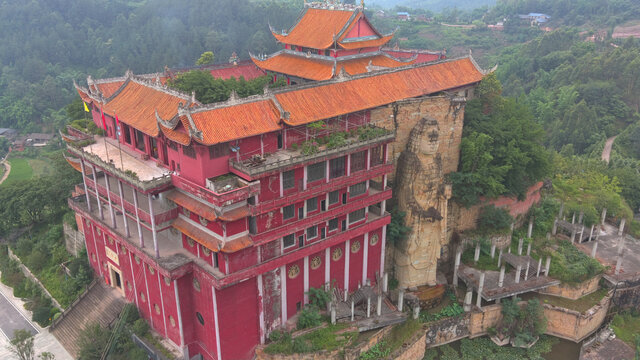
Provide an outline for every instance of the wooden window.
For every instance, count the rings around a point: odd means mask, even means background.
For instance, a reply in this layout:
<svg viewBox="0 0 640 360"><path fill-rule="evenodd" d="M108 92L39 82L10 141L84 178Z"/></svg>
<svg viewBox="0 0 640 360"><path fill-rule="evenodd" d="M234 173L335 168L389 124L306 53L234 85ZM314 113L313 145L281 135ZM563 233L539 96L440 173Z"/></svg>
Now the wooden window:
<svg viewBox="0 0 640 360"><path fill-rule="evenodd" d="M291 204L293 205L289 205L282 208L283 220L287 220L293 218L295 215L295 205Z"/></svg>
<svg viewBox="0 0 640 360"><path fill-rule="evenodd" d="M351 197L353 197L361 195L365 193L366 191L366 181L360 183L358 183L349 187L350 198Z"/></svg>
<svg viewBox="0 0 640 360"><path fill-rule="evenodd" d="M333 231L338 229L338 219L336 218L334 219L329 220L328 229L328 231Z"/></svg>
<svg viewBox="0 0 640 360"><path fill-rule="evenodd" d="M294 170L289 170L291 171L286 171L282 173L283 189L290 189L294 187L295 185L295 174Z"/></svg>
<svg viewBox="0 0 640 360"><path fill-rule="evenodd" d="M196 154L195 150L193 146L182 146L183 154L188 157L195 159L196 158Z"/></svg>
<svg viewBox="0 0 640 360"><path fill-rule="evenodd" d="M365 208L363 208L350 213L349 213L348 217L349 221L349 224L351 224L361 220L365 218Z"/></svg>
<svg viewBox="0 0 640 360"><path fill-rule="evenodd" d="M122 132L124 133L124 137L125 143L130 144L131 144L131 137L130 130L129 126L121 122L120 125L121 123Z"/></svg>
<svg viewBox="0 0 640 360"><path fill-rule="evenodd" d="M168 147L175 151L178 151L177 145L178 144L172 141L168 140Z"/></svg>
<svg viewBox="0 0 640 360"><path fill-rule="evenodd" d="M384 160L383 157L384 153L383 149L383 145L381 145L370 149L371 153L371 159L370 159L372 168L374 166L375 166L383 164Z"/></svg>
<svg viewBox="0 0 640 360"><path fill-rule="evenodd" d="M318 208L318 199L319 198L315 197L306 200L307 208L307 213L309 213L317 210Z"/></svg>
<svg viewBox="0 0 640 360"><path fill-rule="evenodd" d="M210 159L217 158L225 156L229 154L229 148L227 144L223 144L219 144L211 146L207 149L209 150L209 155Z"/></svg>
<svg viewBox="0 0 640 360"><path fill-rule="evenodd" d="M144 134L141 132L137 130L135 130L136 138L136 148L141 151L145 152Z"/></svg>
<svg viewBox="0 0 640 360"><path fill-rule="evenodd" d="M282 242L283 240L283 248L289 248L295 245L295 236L294 234L290 234L285 236L284 235Z"/></svg>
<svg viewBox="0 0 640 360"><path fill-rule="evenodd" d="M350 169L351 173L352 173L363 170L366 168L366 151L362 151L355 153L351 154L350 167Z"/></svg>
<svg viewBox="0 0 640 360"><path fill-rule="evenodd" d="M151 157L158 159L158 152L157 141L154 137L150 138L151 148Z"/></svg>
<svg viewBox="0 0 640 360"><path fill-rule="evenodd" d="M345 157L343 156L338 158L332 159L330 161L330 174L329 178L332 179L340 177L345 175Z"/></svg>
<svg viewBox="0 0 640 360"><path fill-rule="evenodd" d="M307 236L307 240L313 239L317 237L318 235L318 230L317 226L318 225L307 228L306 232Z"/></svg>
<svg viewBox="0 0 640 360"><path fill-rule="evenodd" d="M319 163L318 163L307 166L307 181L308 183L316 181L322 179L324 179L326 175L326 164L325 162L321 162Z"/></svg>
<svg viewBox="0 0 640 360"><path fill-rule="evenodd" d="M335 204L339 202L340 194L339 190L336 190L329 193L329 205L331 205Z"/></svg>

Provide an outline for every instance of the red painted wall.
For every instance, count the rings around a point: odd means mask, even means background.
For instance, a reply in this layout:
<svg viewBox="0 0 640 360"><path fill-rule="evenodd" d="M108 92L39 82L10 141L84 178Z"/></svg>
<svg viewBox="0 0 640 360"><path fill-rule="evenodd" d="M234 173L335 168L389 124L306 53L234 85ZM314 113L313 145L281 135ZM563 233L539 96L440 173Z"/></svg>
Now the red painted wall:
<svg viewBox="0 0 640 360"><path fill-rule="evenodd" d="M224 359L251 359L254 355L254 348L259 342L259 326L257 288L256 279L255 277L233 286L216 292L218 311L222 355Z"/></svg>
<svg viewBox="0 0 640 360"><path fill-rule="evenodd" d="M345 243L341 243L334 246L330 249L330 280L333 285L341 289L344 289L344 276L345 254ZM336 248L342 250L342 256L337 261L333 259L333 254Z"/></svg>
<svg viewBox="0 0 640 360"><path fill-rule="evenodd" d="M347 34L345 37L346 39L351 38L363 37L365 36L376 35L374 30L368 23L364 18L358 19L358 21Z"/></svg>
<svg viewBox="0 0 640 360"><path fill-rule="evenodd" d="M301 309L304 302L304 293L303 258L287 265L286 268L286 277L287 307L287 315L289 319L297 313L297 304L299 301ZM289 275L290 269L294 266L298 266L300 271L296 277L292 279Z"/></svg>
<svg viewBox="0 0 640 360"><path fill-rule="evenodd" d="M323 287L326 281L325 278L325 254L324 250L309 256L309 288L319 288ZM320 266L316 269L312 269L312 261L314 257L318 257L320 260Z"/></svg>
<svg viewBox="0 0 640 360"><path fill-rule="evenodd" d="M357 240L360 244L360 249L355 253L349 249L350 253L349 270L349 291L353 291L358 288L358 284L362 284L363 259L364 247L363 241L365 236L360 236L355 238L351 239L350 244L351 249L353 244Z"/></svg>

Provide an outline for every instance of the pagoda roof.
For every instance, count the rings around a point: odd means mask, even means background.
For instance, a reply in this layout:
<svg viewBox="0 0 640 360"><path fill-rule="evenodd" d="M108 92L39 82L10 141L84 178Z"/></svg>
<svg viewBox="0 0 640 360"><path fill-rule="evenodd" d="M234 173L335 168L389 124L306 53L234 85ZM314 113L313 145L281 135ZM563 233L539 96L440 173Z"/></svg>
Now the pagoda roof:
<svg viewBox="0 0 640 360"><path fill-rule="evenodd" d="M278 32L271 29L273 36L281 43L315 49L327 49L336 45L346 49L355 49L367 47L378 47L384 45L392 38L393 34L383 36L375 30L364 14L361 7L347 6L338 4L330 7L315 4L314 7L306 7L303 11L295 24L286 31ZM367 22L373 31L373 35L360 38L345 38L350 31L361 19Z"/></svg>
<svg viewBox="0 0 640 360"><path fill-rule="evenodd" d="M287 50L282 50L266 58L260 59L252 56L252 59L257 66L265 70L289 75L305 79L318 81L332 79L343 67L348 75L355 75L385 68L391 68L409 65L414 63L415 58L402 59L398 59L382 52L375 52L335 58L334 57L317 55L306 55L299 52Z"/></svg>
<svg viewBox="0 0 640 360"><path fill-rule="evenodd" d="M265 88L264 94L256 95L241 99L233 92L228 101L212 104L202 105L186 94L171 90L155 82L137 78L128 72L127 79L111 98L105 100L87 92L85 96L92 101L97 101L109 115L117 113L120 120L149 135L156 136L161 132L168 138L185 146L194 141L206 145L222 143L280 130L284 125L297 126L385 105L401 100L432 94L473 84L479 82L487 72L480 69L471 56L463 58L427 63L409 65L349 76L349 61L339 62L338 75L329 80L275 89ZM362 63L371 59L365 57Z"/></svg>

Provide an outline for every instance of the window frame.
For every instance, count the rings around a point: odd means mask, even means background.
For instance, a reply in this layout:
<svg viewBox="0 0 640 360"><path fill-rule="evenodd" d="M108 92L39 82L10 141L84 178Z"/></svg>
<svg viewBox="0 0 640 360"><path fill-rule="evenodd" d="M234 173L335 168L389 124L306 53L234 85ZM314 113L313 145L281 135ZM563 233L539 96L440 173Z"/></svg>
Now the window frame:
<svg viewBox="0 0 640 360"><path fill-rule="evenodd" d="M316 163L312 164L306 166L307 176L307 184L313 182L322 180L326 178L326 161ZM321 169L321 176L314 177L314 178L311 177L312 171L318 170L316 169ZM320 175L320 173L317 174Z"/></svg>
<svg viewBox="0 0 640 360"><path fill-rule="evenodd" d="M287 249L291 248L295 246L297 242L296 243L296 238L295 233L291 233L282 237L282 243L283 249ZM291 241L291 245L287 245L287 240L290 236Z"/></svg>
<svg viewBox="0 0 640 360"><path fill-rule="evenodd" d="M328 222L327 228L327 232L330 232L335 231L339 229L339 219L337 218L333 218L335 219L330 219ZM336 227L332 228L332 222L334 222L335 220L335 226Z"/></svg>
<svg viewBox="0 0 640 360"><path fill-rule="evenodd" d="M347 221L348 225L350 225L358 222L361 221L366 218L366 209L364 208L363 208L350 212L347 216ZM352 220L352 215L353 215L360 212L361 210L362 212L362 217L355 220Z"/></svg>
<svg viewBox="0 0 640 360"><path fill-rule="evenodd" d="M312 213L318 210L319 209L318 202L318 197L315 197L307 199L305 201L306 206L307 214ZM314 208L312 209L310 208L310 204L313 204Z"/></svg>
<svg viewBox="0 0 640 360"><path fill-rule="evenodd" d="M310 227L309 227L305 230L306 238L307 241L315 239L319 237L318 232L318 225L314 225ZM314 236L310 236L309 233L309 232L312 228L313 229L315 233Z"/></svg>
<svg viewBox="0 0 640 360"><path fill-rule="evenodd" d="M340 190L336 190L329 192L329 196L328 194L329 199L328 204L329 206L340 203ZM334 201L332 201L332 194L336 193L336 200Z"/></svg>
<svg viewBox="0 0 640 360"><path fill-rule="evenodd" d="M293 168L292 170L284 171L282 173L282 182L283 190L288 190L294 188L295 188L295 171ZM290 179L289 177L290 174Z"/></svg>
<svg viewBox="0 0 640 360"><path fill-rule="evenodd" d="M346 175L346 163L345 156L341 156L336 158L332 159L329 160L329 179L334 179L339 178ZM334 164L338 164L336 165L334 167Z"/></svg>
<svg viewBox="0 0 640 360"><path fill-rule="evenodd" d="M348 190L349 192L349 198L353 198L367 193L367 182L365 179L365 181L351 185ZM359 190L360 185L362 188L361 192L357 193L353 190Z"/></svg>
<svg viewBox="0 0 640 360"><path fill-rule="evenodd" d="M283 222L291 219L295 218L296 213L295 204L290 204L292 205L289 205L282 207L282 218ZM289 209L288 208L292 209L291 216L287 217L285 217L285 209Z"/></svg>
<svg viewBox="0 0 640 360"><path fill-rule="evenodd" d="M350 173L354 174L353 173L361 171L366 170L367 154L367 150L362 150L362 151L354 153L351 154L350 167Z"/></svg>

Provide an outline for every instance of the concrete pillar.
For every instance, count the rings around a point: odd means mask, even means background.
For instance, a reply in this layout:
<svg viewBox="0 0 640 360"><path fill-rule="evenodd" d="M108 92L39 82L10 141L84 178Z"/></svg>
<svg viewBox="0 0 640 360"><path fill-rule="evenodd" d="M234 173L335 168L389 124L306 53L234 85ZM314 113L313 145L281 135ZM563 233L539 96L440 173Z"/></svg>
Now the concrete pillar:
<svg viewBox="0 0 640 360"><path fill-rule="evenodd" d="M355 311L354 306L354 302L352 299L351 304L351 320L353 323L354 319Z"/></svg>
<svg viewBox="0 0 640 360"><path fill-rule="evenodd" d="M521 265L517 265L515 279L515 283L519 283L520 281L521 270Z"/></svg>
<svg viewBox="0 0 640 360"><path fill-rule="evenodd" d="M367 310L366 317L368 318L370 317L371 307L371 299L369 296L367 299Z"/></svg>
<svg viewBox="0 0 640 360"><path fill-rule="evenodd" d="M400 289L398 295L398 303L397 305L398 311L402 312L403 310L404 293L404 289Z"/></svg>
<svg viewBox="0 0 640 360"><path fill-rule="evenodd" d="M591 253L591 257L595 259L596 257L597 249L598 245L598 241L596 237L596 240L594 242Z"/></svg>
<svg viewBox="0 0 640 360"><path fill-rule="evenodd" d="M581 224L582 224L584 215L584 213L585 212L581 211L580 210L578 223Z"/></svg>
<svg viewBox="0 0 640 360"><path fill-rule="evenodd" d="M615 270L615 274L616 276L619 275L622 263L622 256L620 255L618 255L617 258Z"/></svg>
<svg viewBox="0 0 640 360"><path fill-rule="evenodd" d="M503 251L501 248L499 251L498 262L498 264L496 265L500 266L501 264L501 260L503 252Z"/></svg>
<svg viewBox="0 0 640 360"><path fill-rule="evenodd" d="M483 271L480 275L478 290L478 294L476 304L478 308L481 308L482 294L484 283L485 278L485 274Z"/></svg>
<svg viewBox="0 0 640 360"><path fill-rule="evenodd" d="M540 277L539 276L541 269L542 262L542 258L540 258L538 264L537 270L536 277Z"/></svg>
<svg viewBox="0 0 640 360"><path fill-rule="evenodd" d="M124 205L125 203L124 194L122 182L118 179L118 185L119 193L121 201L121 207L122 211L125 230L126 236L129 237L131 236L127 218L126 211Z"/></svg>
<svg viewBox="0 0 640 360"><path fill-rule="evenodd" d="M104 221L104 217L103 210L101 204L98 187L97 177L96 173L97 173L95 166L91 165L92 169L93 180L95 188L95 193L99 211L100 219Z"/></svg>
<svg viewBox="0 0 640 360"><path fill-rule="evenodd" d="M477 263L479 259L480 253L480 242L478 241L475 248L474 261L474 263Z"/></svg>
<svg viewBox="0 0 640 360"><path fill-rule="evenodd" d="M575 211L572 216L572 224L575 224L575 220L576 216Z"/></svg>
<svg viewBox="0 0 640 360"><path fill-rule="evenodd" d="M564 202L561 202L561 206L559 210L558 218L562 218L564 211Z"/></svg>
<svg viewBox="0 0 640 360"><path fill-rule="evenodd" d="M604 225L605 223L607 211L606 207L605 209L604 207L602 212L601 219L601 224Z"/></svg>
<svg viewBox="0 0 640 360"><path fill-rule="evenodd" d="M388 274L386 273L384 273L383 278L383 293L387 293L388 289Z"/></svg>
<svg viewBox="0 0 640 360"><path fill-rule="evenodd" d="M465 295L464 303L463 308L465 312L469 312L471 309L472 293L473 295L472 290L468 289Z"/></svg>
<svg viewBox="0 0 640 360"><path fill-rule="evenodd" d="M137 225L137 229L139 238L139 244L141 248L144 248L144 241L142 229L139 214L138 194L136 188L133 188L134 207Z"/></svg>
<svg viewBox="0 0 640 360"><path fill-rule="evenodd" d="M456 253L454 266L453 281L453 286L457 287L458 285L458 271L460 263L461 257L461 251L459 248Z"/></svg>
<svg viewBox="0 0 640 360"><path fill-rule="evenodd" d="M529 221L527 235L528 238L530 238L532 237L533 221L533 217L531 217Z"/></svg>
<svg viewBox="0 0 640 360"><path fill-rule="evenodd" d="M503 287L505 272L505 267L503 264L500 269L500 273L499 278L498 285L501 289Z"/></svg>
<svg viewBox="0 0 640 360"><path fill-rule="evenodd" d="M115 216L115 212L113 207L113 203L111 197L110 185L107 173L105 172L102 174L104 175L105 185L106 190L110 215L112 224L112 228L117 229L117 222Z"/></svg>
<svg viewBox="0 0 640 360"><path fill-rule="evenodd" d="M618 253L617 258L615 271L615 275L618 275L621 269L622 262L624 250L624 237L621 237L618 242Z"/></svg>
<svg viewBox="0 0 640 360"><path fill-rule="evenodd" d="M80 160L83 183L85 194L87 205L89 212L91 212L92 208L91 204L88 190L86 180L86 171L84 163L84 161Z"/></svg>
<svg viewBox="0 0 640 360"><path fill-rule="evenodd" d="M547 233L546 235L546 239L549 240L551 239L551 233Z"/></svg>
<svg viewBox="0 0 640 360"><path fill-rule="evenodd" d="M152 198L151 194L147 194L148 199L149 213L151 221L152 239L153 237L154 249L156 258L160 257L159 249L157 237L157 230L155 224L155 218L152 203Z"/></svg>
<svg viewBox="0 0 640 360"><path fill-rule="evenodd" d="M497 245L493 244L491 246L491 257L492 259L495 258L495 254L496 246Z"/></svg>
<svg viewBox="0 0 640 360"><path fill-rule="evenodd" d="M528 260L527 263L525 272L525 276L524 280L526 281L528 279L530 264L530 260Z"/></svg>
<svg viewBox="0 0 640 360"><path fill-rule="evenodd" d="M546 260L545 269L545 276L549 276L550 266L551 261L551 257L549 255Z"/></svg>
<svg viewBox="0 0 640 360"><path fill-rule="evenodd" d="M595 225L592 225L591 228L589 237L588 241L592 241L592 238Z"/></svg>
<svg viewBox="0 0 640 360"><path fill-rule="evenodd" d="M378 295L377 302L377 306L376 310L377 316L381 316L382 302L382 296L380 295Z"/></svg>
<svg viewBox="0 0 640 360"><path fill-rule="evenodd" d="M618 236L624 235L623 234L623 233L626 221L626 218L623 218L621 221L620 226L618 230Z"/></svg>
<svg viewBox="0 0 640 360"><path fill-rule="evenodd" d="M529 256L530 256L532 244L533 243L529 242L527 247L527 251L526 255Z"/></svg>
<svg viewBox="0 0 640 360"><path fill-rule="evenodd" d="M583 238L585 226L583 225L581 229L580 234L578 239L578 243L581 243Z"/></svg>
<svg viewBox="0 0 640 360"><path fill-rule="evenodd" d="M334 326L336 323L336 311L335 306L332 306L331 309L331 322Z"/></svg>
<svg viewBox="0 0 640 360"><path fill-rule="evenodd" d="M557 217L554 221L554 223L552 229L552 235L554 235L554 237L557 233L557 225L558 219Z"/></svg>
<svg viewBox="0 0 640 360"><path fill-rule="evenodd" d="M518 255L522 255L523 239L524 238L520 238L519 240L518 247Z"/></svg>
<svg viewBox="0 0 640 360"><path fill-rule="evenodd" d="M420 311L420 307L419 305L413 308L413 320L418 319Z"/></svg>
<svg viewBox="0 0 640 360"><path fill-rule="evenodd" d="M576 233L575 225L572 224L571 239L571 240L572 245L575 241L575 237Z"/></svg>

